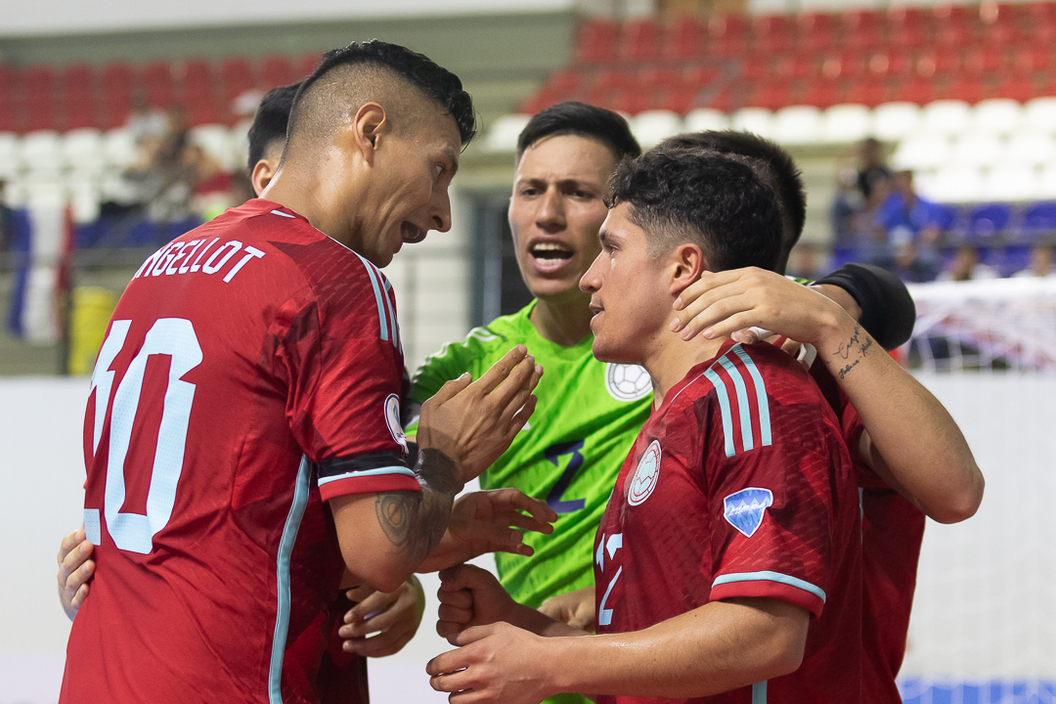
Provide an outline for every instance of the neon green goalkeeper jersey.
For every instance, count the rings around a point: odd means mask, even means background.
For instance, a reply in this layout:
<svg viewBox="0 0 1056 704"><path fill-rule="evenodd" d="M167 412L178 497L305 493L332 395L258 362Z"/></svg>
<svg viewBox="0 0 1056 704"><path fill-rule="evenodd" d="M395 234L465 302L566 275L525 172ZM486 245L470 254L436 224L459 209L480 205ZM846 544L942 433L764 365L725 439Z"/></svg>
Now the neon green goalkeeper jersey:
<svg viewBox="0 0 1056 704"><path fill-rule="evenodd" d="M469 371L476 380L516 344L524 344L545 371L535 392L539 401L527 427L518 434L509 448L480 478L482 488L516 487L531 496L543 499L560 515L550 535L527 532L524 541L536 551L532 558L500 552L495 555L500 581L517 602L536 608L548 597L593 585L592 552L594 537L619 470L650 411L653 392L648 374L639 366L602 363L592 357L590 335L571 348L545 340L528 320L534 301L516 314L500 317L485 327L472 329L464 340L444 346L438 353L426 359L411 381L410 399L419 403L434 395L445 382Z"/></svg>

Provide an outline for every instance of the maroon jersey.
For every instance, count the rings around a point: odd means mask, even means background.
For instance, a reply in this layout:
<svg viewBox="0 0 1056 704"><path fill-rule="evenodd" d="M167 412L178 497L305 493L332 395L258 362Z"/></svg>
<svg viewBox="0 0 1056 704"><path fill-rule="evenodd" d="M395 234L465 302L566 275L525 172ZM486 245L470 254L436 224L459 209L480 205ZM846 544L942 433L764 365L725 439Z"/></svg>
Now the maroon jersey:
<svg viewBox="0 0 1056 704"><path fill-rule="evenodd" d="M98 564L91 596L79 613L70 635L61 701L277 702L314 700L311 671L318 669L334 623L319 616L336 603L343 564L327 499L354 493L420 489L405 459L405 444L398 420L403 362L391 288L375 267L292 212L265 200L253 200L178 238L147 259L128 286L116 308L93 375L84 428L86 466L85 522Z"/></svg>
<svg viewBox="0 0 1056 704"><path fill-rule="evenodd" d="M716 600L738 597L773 597L807 608L813 615L802 667L792 674L715 696L683 701L724 703L858 701L860 682L860 534L858 497L850 460L835 416L815 384L795 360L768 344L745 346L726 343L714 360L695 367L668 395L646 423L621 470L595 541L595 576L599 633L640 630ZM600 697L599 702L671 702L675 700L636 697Z"/></svg>
<svg viewBox="0 0 1056 704"><path fill-rule="evenodd" d="M862 460L858 450L863 426L859 416L824 365L818 363L811 366L811 372L840 418L845 440L850 451L861 493L862 523L863 624L862 629L862 701L869 704L899 704L902 700L895 683L905 652L918 563L926 519L923 512L880 479Z"/></svg>

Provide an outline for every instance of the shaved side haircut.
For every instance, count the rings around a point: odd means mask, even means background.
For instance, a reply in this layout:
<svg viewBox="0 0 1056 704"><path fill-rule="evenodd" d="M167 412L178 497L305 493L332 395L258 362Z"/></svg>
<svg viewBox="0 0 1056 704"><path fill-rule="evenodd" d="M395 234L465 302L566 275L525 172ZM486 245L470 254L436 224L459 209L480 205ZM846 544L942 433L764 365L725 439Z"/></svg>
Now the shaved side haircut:
<svg viewBox="0 0 1056 704"><path fill-rule="evenodd" d="M290 152L290 146L304 142L308 144L323 144L332 138L339 127L363 105L374 101L384 108L395 132L403 132L427 116L429 102L454 119L464 148L476 133L476 120L470 96L463 88L459 78L423 55L397 45L373 40L362 43L353 43L344 48L327 52L310 76L304 80L294 100L283 161Z"/></svg>
<svg viewBox="0 0 1056 704"><path fill-rule="evenodd" d="M301 86L301 82L271 89L262 99L257 109L248 134L248 170L251 174L257 162L266 157L267 152L271 151L275 144L280 150L285 141L289 119L296 94Z"/></svg>
<svg viewBox="0 0 1056 704"><path fill-rule="evenodd" d="M772 188L777 197L783 227L782 252L776 270L783 274L791 250L801 236L806 216L806 196L801 173L789 153L775 142L748 132L729 130L682 134L666 139L657 148L667 150L709 151L730 157L749 166L764 183Z"/></svg>

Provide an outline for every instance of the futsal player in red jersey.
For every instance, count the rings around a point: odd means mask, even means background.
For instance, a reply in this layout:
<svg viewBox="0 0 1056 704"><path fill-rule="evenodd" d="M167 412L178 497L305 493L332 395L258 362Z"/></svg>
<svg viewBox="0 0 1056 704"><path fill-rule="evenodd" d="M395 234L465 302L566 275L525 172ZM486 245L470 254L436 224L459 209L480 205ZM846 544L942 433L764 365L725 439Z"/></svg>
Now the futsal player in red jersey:
<svg viewBox="0 0 1056 704"><path fill-rule="evenodd" d="M742 346L727 340L683 341L668 332L674 298L703 271L750 265L776 266L782 230L773 194L743 165L715 155L681 154L675 159L656 150L619 167L610 187L612 207L601 232L602 252L581 283L592 295L594 353L603 360L643 363L654 383L655 408L619 475L597 537L595 558L598 634L591 637L513 603L488 574L467 566L445 572L439 630L462 648L436 657L428 667L435 688L454 693L451 702L534 702L562 690L595 693L599 702L650 702L658 699L701 702L858 702L860 685L860 548L857 488L836 417L801 365L767 344Z"/></svg>
<svg viewBox="0 0 1056 704"><path fill-rule="evenodd" d="M148 259L129 284L110 323L93 379L85 423L86 484L85 523L98 565L91 592L72 628L60 701L310 701L283 669L287 646L321 648L329 632L314 631L318 615L334 602L344 569L377 589L394 590L426 558L443 561L462 551L457 534L445 533L456 492L503 450L534 407L530 392L540 372L521 347L473 385L465 378L447 387L423 408L417 463L409 468L398 416L403 364L392 290L378 270L403 245L451 225L447 191L461 148L473 134L472 107L457 78L425 58L396 46L372 41L329 54L307 81L295 104L284 162L262 199L254 200L177 239Z"/></svg>

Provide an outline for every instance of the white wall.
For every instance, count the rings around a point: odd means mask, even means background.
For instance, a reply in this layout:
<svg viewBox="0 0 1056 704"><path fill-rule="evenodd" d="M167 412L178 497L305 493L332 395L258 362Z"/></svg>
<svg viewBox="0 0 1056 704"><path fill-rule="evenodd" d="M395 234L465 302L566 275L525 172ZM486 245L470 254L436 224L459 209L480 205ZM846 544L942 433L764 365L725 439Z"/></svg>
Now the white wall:
<svg viewBox="0 0 1056 704"><path fill-rule="evenodd" d="M572 7L574 0L534 0L529 4L516 0L389 0L383 3L364 0L299 0L293 3L276 0L256 0L252 3L218 2L211 0L184 0L180 2L144 2L140 0L50 0L17 3L12 0L1 0L0 5L0 36L52 34L246 24L260 24L317 20L450 15L477 13L493 14L514 12L563 10Z"/></svg>

